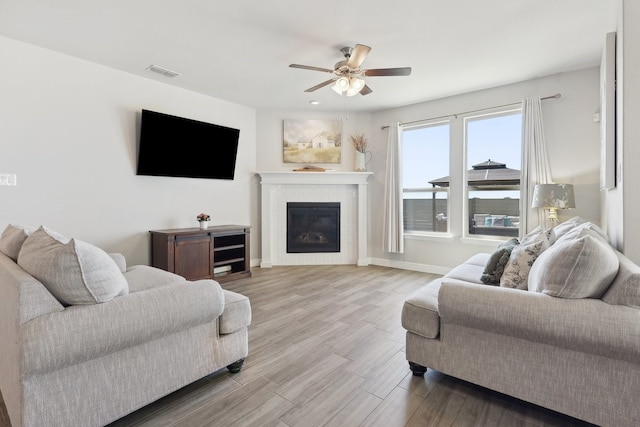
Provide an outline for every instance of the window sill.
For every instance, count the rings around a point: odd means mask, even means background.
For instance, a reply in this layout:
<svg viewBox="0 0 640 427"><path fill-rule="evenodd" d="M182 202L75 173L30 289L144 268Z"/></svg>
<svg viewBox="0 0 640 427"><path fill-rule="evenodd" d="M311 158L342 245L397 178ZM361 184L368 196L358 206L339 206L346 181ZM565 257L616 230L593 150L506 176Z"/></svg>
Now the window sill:
<svg viewBox="0 0 640 427"><path fill-rule="evenodd" d="M454 236L447 233L426 233L404 232L404 238L410 240L432 241L439 242L445 242L450 243L454 241Z"/></svg>
<svg viewBox="0 0 640 427"><path fill-rule="evenodd" d="M513 237L507 237L503 238L497 237L484 237L486 238L478 237L468 237L460 238L460 242L463 244L483 246L490 246L494 247L511 239Z"/></svg>

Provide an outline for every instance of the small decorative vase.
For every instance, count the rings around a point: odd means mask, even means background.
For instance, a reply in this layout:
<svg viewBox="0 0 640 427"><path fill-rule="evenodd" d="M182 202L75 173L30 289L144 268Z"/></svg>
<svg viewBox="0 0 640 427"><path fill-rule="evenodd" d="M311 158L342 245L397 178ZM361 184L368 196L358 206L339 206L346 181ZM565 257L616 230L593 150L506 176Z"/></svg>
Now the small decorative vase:
<svg viewBox="0 0 640 427"><path fill-rule="evenodd" d="M204 230L208 228L208 225L209 221L199 221L200 229Z"/></svg>
<svg viewBox="0 0 640 427"><path fill-rule="evenodd" d="M355 168L354 166L355 171L366 171L366 154L362 152L356 150L355 155Z"/></svg>

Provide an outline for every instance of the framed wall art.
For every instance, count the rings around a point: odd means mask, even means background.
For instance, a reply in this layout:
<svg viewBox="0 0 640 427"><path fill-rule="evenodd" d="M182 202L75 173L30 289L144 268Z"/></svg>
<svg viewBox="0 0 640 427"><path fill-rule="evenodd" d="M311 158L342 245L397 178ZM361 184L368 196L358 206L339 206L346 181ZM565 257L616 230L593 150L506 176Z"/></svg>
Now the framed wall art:
<svg viewBox="0 0 640 427"><path fill-rule="evenodd" d="M306 164L317 163L327 163L332 164L341 163L342 141L342 120L283 120L283 157L284 163L302 163Z"/></svg>

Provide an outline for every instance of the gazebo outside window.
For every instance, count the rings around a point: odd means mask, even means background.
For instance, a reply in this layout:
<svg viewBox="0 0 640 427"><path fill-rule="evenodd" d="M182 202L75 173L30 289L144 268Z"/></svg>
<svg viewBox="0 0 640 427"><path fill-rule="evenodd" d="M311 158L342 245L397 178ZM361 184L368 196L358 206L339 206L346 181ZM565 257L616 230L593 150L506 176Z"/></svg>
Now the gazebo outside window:
<svg viewBox="0 0 640 427"><path fill-rule="evenodd" d="M507 168L506 164L490 160L474 165L467 171L468 211L469 234L482 235L509 236L517 237L519 233L519 204L520 174L519 170ZM447 230L447 216L439 211L435 197L436 193L434 191L431 206L431 217L434 229L425 231ZM433 188L448 188L450 183L450 177L447 176L429 181Z"/></svg>

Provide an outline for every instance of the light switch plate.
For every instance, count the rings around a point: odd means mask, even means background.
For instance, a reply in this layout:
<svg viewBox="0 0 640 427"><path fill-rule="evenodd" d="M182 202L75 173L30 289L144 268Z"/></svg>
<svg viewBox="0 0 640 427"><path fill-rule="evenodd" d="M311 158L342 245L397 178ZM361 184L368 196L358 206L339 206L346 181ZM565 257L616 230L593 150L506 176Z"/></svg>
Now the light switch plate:
<svg viewBox="0 0 640 427"><path fill-rule="evenodd" d="M0 186L16 186L17 184L17 178L16 174L0 174Z"/></svg>

